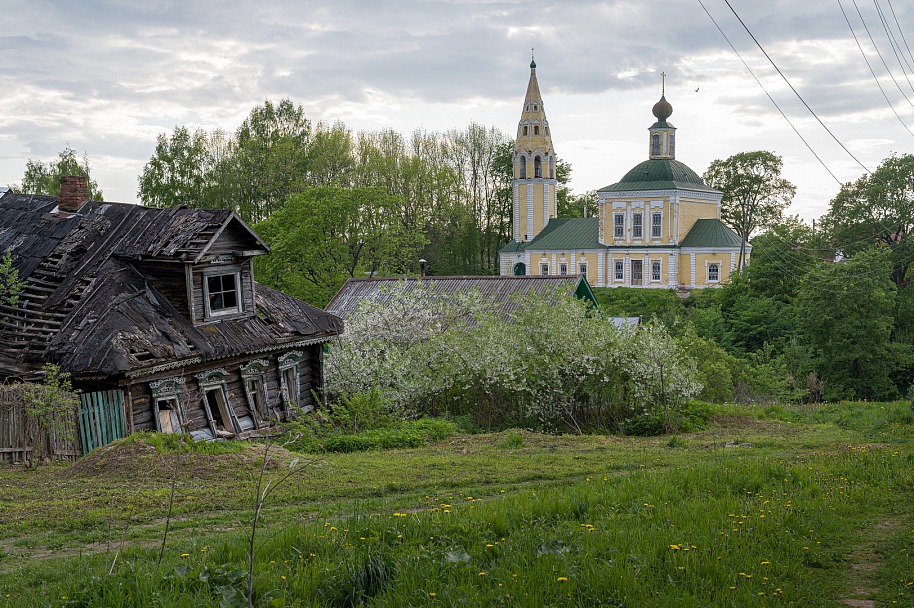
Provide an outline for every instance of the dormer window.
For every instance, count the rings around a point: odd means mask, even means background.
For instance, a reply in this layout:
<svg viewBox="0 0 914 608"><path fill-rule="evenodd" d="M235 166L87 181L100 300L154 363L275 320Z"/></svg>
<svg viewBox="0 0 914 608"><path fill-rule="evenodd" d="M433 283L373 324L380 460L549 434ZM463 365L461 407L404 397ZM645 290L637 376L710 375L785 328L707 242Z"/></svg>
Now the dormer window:
<svg viewBox="0 0 914 608"><path fill-rule="evenodd" d="M233 314L242 313L241 283L239 270L233 270L229 272L209 272L204 275L204 300L206 307L206 317L212 317Z"/></svg>

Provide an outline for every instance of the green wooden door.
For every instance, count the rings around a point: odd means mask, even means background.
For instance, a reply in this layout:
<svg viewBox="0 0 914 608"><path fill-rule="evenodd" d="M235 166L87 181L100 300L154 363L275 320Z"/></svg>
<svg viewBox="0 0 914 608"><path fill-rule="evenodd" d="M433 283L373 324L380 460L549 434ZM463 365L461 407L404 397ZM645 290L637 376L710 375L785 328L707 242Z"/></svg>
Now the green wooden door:
<svg viewBox="0 0 914 608"><path fill-rule="evenodd" d="M79 433L83 453L87 454L96 448L105 445L126 436L126 423L124 405L123 392L119 390L111 390L80 394L80 405L78 413Z"/></svg>

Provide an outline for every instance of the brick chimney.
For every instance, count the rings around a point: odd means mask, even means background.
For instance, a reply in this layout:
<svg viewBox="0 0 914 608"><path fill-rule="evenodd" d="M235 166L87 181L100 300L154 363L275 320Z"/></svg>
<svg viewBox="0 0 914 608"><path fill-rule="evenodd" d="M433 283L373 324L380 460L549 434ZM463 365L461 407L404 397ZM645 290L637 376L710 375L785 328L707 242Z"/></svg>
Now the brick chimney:
<svg viewBox="0 0 914 608"><path fill-rule="evenodd" d="M58 197L58 209L65 212L76 213L84 202L88 201L88 181L86 177L80 176L62 176L60 180L60 193Z"/></svg>

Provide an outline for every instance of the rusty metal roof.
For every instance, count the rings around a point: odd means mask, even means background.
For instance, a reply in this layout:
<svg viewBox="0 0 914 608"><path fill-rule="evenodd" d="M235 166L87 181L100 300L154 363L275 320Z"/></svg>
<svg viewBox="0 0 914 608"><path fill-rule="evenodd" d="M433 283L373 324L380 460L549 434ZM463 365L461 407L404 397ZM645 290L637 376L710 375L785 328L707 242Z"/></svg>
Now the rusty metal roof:
<svg viewBox="0 0 914 608"><path fill-rule="evenodd" d="M477 292L483 298L500 304L505 312L511 312L518 307L518 296L527 294L573 296L584 298L598 306L583 274L562 276L451 276L429 277L353 278L347 280L325 309L332 314L345 318L356 309L359 304L366 299L383 303L393 299L392 288L401 285L410 290L424 288L430 293L444 295Z"/></svg>

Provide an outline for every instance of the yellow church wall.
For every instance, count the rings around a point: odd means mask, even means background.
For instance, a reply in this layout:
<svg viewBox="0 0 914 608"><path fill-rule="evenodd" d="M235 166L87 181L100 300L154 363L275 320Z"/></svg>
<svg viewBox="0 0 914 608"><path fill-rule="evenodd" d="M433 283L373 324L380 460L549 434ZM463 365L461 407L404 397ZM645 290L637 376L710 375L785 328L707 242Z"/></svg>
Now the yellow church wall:
<svg viewBox="0 0 914 608"><path fill-rule="evenodd" d="M731 273L731 251L726 251L707 253L695 253L695 279L694 286L701 287L715 286L729 281ZM679 284L686 286L693 285L691 277L691 254L679 254ZM719 264L718 281L708 281L708 266L712 263Z"/></svg>
<svg viewBox="0 0 914 608"><path fill-rule="evenodd" d="M544 195L543 186L541 183L527 185L529 187L533 187L534 223L534 234L538 234L543 228L545 224L543 216Z"/></svg>
<svg viewBox="0 0 914 608"><path fill-rule="evenodd" d="M677 243L682 241L694 225L698 219L716 219L719 217L716 203L691 201L687 199L681 199L679 206L679 230L676 239Z"/></svg>
<svg viewBox="0 0 914 608"><path fill-rule="evenodd" d="M637 199L607 199L600 211L600 215L604 231L602 243L610 245L623 245L630 246L668 244L670 236L674 231L675 222L673 209L674 205L668 196L662 197L648 197ZM614 218L615 213L623 213L625 217L625 230L623 239L614 239ZM640 239L632 237L633 225L632 214L642 212L642 235ZM661 233L659 237L652 237L652 215L655 211L661 213ZM613 205L624 204L624 208Z"/></svg>

